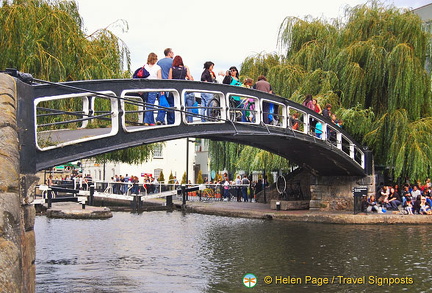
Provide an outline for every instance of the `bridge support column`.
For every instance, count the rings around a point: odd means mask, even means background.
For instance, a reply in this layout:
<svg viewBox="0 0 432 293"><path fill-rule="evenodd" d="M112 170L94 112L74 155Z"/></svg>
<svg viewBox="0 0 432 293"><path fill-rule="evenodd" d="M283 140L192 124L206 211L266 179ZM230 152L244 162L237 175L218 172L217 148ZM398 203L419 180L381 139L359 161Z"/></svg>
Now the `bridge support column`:
<svg viewBox="0 0 432 293"><path fill-rule="evenodd" d="M309 210L333 210L331 211L341 210L352 211L354 206L353 191L352 193L353 187L360 186L367 186L369 194L375 192L375 184L374 175L369 175L365 177L343 176L315 176L311 175L310 186L311 198L309 206Z"/></svg>
<svg viewBox="0 0 432 293"><path fill-rule="evenodd" d="M34 232L35 210L34 206L30 204L34 196L33 192L37 179L33 174L25 175L20 174L19 138L16 117L18 96L16 91L17 85L15 79L8 75L0 73L0 110L2 114L0 118L0 150L0 194L0 292L35 292L35 236Z"/></svg>

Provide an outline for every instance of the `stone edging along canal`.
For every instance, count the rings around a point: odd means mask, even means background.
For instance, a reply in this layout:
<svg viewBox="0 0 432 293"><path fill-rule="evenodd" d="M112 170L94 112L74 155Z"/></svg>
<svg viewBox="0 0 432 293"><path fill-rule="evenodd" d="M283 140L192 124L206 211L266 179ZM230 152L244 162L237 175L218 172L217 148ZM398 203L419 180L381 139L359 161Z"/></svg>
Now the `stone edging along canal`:
<svg viewBox="0 0 432 293"><path fill-rule="evenodd" d="M355 214L345 211L319 211L301 210L279 211L270 209L270 205L261 203L229 202L207 202L189 201L182 210L189 212L221 216L275 220L298 222L337 224L368 224L366 225L393 224L422 225L432 224L432 215L404 215L394 212L389 212L382 214L373 213L365 214L366 213ZM46 216L53 218L92 219L102 219L112 217L112 212L109 208L103 207L86 206L83 210L81 205L76 203L56 203L54 206L46 211ZM154 199L148 202L152 205L159 205L161 208L165 206L165 200ZM182 206L181 201L174 200L174 208L181 210Z"/></svg>

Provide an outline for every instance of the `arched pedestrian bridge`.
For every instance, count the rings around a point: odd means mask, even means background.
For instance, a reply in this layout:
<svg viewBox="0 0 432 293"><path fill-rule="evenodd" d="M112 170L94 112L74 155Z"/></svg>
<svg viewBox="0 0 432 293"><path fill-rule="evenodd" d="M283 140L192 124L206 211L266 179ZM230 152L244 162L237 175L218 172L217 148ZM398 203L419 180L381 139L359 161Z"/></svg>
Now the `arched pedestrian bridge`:
<svg viewBox="0 0 432 293"><path fill-rule="evenodd" d="M320 175L329 176L339 175L362 176L372 173L372 155L340 128L316 113L298 104L278 96L246 88L200 82L168 80L126 79L124 80L100 80L58 83L41 82L37 80L30 85L22 82L17 82L18 98L18 124L20 128L21 164L21 173L30 173L63 163L97 155L103 153L139 145L189 137L228 141L254 146L277 154ZM144 120L146 115L156 117L159 110L168 110L173 118L173 124L147 126ZM146 104L146 98L154 94L163 94L173 101L171 106L155 104ZM207 107L191 104L194 98L200 101L200 97L207 100ZM298 120L291 119L294 113L298 113Z"/></svg>

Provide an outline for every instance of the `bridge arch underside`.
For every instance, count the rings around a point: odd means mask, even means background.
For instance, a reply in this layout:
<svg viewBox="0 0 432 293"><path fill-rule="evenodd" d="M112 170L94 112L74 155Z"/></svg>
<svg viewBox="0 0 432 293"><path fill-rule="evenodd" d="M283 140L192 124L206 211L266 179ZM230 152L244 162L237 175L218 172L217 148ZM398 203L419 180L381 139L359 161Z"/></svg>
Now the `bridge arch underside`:
<svg viewBox="0 0 432 293"><path fill-rule="evenodd" d="M350 158L347 154L338 149L333 145L312 136L288 130L276 129L268 129L246 124L233 125L227 124L178 126L174 128L149 129L144 132L120 133L116 136L66 146L46 151L38 151L37 157L36 168L42 170L60 164L81 159L116 150L140 145L190 137L195 138L202 138L220 141L228 141L256 147L279 155L302 167L306 168L316 175L329 176L365 176L365 172L358 163ZM55 133L56 139L61 140L61 132ZM71 136L74 131L68 131L66 135ZM84 130L75 130L78 134Z"/></svg>

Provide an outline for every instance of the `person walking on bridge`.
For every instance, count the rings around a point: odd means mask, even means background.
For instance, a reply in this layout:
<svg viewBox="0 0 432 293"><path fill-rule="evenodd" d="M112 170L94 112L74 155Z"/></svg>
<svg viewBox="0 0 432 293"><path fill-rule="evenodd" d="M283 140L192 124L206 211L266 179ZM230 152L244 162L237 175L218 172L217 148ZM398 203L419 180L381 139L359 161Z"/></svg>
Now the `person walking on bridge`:
<svg viewBox="0 0 432 293"><path fill-rule="evenodd" d="M150 92L147 94L146 105L146 110L144 118L144 125L149 126L154 126L155 122L153 110L154 110L154 105L158 96L158 92ZM145 66L146 70L149 71L150 75L147 79L161 79L161 67L158 65L156 63L158 59L156 54L152 52L148 56L147 63Z"/></svg>
<svg viewBox="0 0 432 293"><path fill-rule="evenodd" d="M169 79L169 72L171 68L173 63L174 53L172 49L167 47L164 51L164 58L160 59L156 64L160 66L161 70L162 79ZM163 118L162 120L157 119L158 122L163 124L164 123L164 117L162 117L166 113L167 124L174 124L175 120L175 115L174 111L171 111L159 110L162 111L160 119L161 118ZM169 107L174 107L174 97L172 93L168 92L165 93L165 94Z"/></svg>
<svg viewBox="0 0 432 293"><path fill-rule="evenodd" d="M273 118L275 118L273 114L278 112L277 111L277 107L274 103L264 102L263 103L263 122L266 124L275 124L276 120ZM253 89L254 89L268 93L273 94L273 91L271 86L264 75L259 75L257 81L253 87Z"/></svg>
<svg viewBox="0 0 432 293"><path fill-rule="evenodd" d="M204 70L202 73L201 77L201 81L214 83L215 81L216 83L216 76L214 72L213 73L214 63L210 61L208 61L204 63ZM207 93L201 93L201 104L202 110L200 114L205 117L210 111L207 108L209 103L213 97L213 94ZM203 123L207 120L203 117L201 119Z"/></svg>
<svg viewBox="0 0 432 293"><path fill-rule="evenodd" d="M183 60L181 56L177 55L178 56L175 56L173 61L172 66L169 70L168 77L168 79L190 80L192 81L194 80L191 74L190 75L190 71L189 67L185 66L183 62ZM192 107L195 101L195 97L194 93L188 91L185 95L185 101L186 109L191 109L188 107ZM189 123L193 122L193 119L191 115L187 115L186 117L187 119L188 124ZM191 113L191 110L187 111Z"/></svg>

